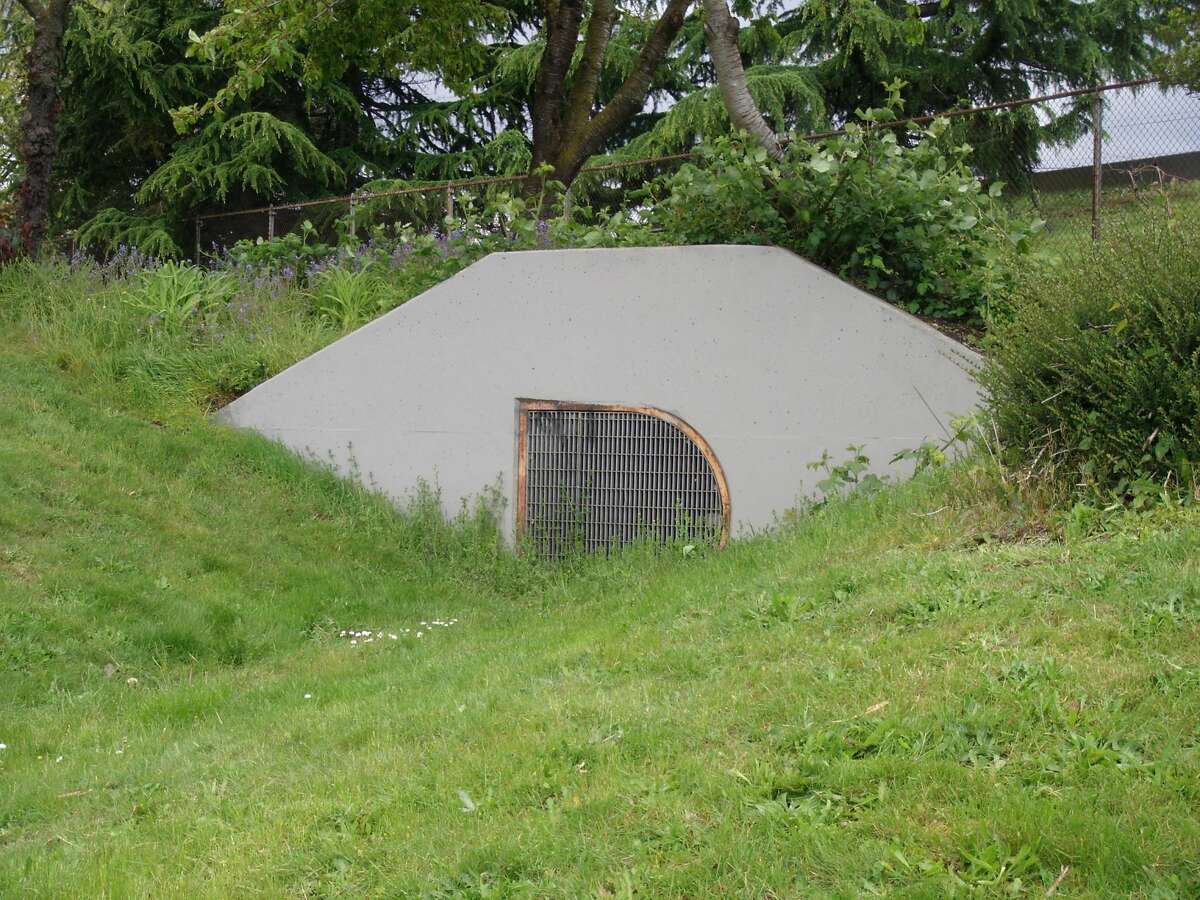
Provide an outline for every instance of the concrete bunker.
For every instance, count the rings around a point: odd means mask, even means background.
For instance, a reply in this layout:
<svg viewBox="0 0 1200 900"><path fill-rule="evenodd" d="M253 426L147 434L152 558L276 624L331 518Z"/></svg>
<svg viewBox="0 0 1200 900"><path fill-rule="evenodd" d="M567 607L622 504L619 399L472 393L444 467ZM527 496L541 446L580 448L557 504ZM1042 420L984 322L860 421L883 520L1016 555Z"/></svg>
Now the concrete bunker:
<svg viewBox="0 0 1200 900"><path fill-rule="evenodd" d="M877 473L899 470L895 454L941 436L950 418L970 410L978 400L972 352L919 321L783 249L741 246L706 246L495 253L274 377L220 411L222 421L259 432L366 481L401 502L423 484L435 485L449 514L485 491L497 488L505 505L502 524L506 536L522 535L553 556L571 545L597 551L647 533L660 539L725 541L769 526L823 477L808 466L827 452L836 459L860 445Z"/></svg>

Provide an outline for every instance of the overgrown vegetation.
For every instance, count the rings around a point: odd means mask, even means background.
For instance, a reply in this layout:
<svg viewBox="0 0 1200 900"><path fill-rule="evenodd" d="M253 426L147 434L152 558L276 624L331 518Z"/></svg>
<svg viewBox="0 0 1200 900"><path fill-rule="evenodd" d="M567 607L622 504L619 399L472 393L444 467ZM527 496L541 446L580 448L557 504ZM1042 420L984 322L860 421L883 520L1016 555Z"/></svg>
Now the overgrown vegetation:
<svg viewBox="0 0 1200 900"><path fill-rule="evenodd" d="M1035 476L1088 496L1146 503L1163 494L1191 496L1199 489L1196 467L1200 456L1200 251L1195 240L1196 218L1191 214L1171 219L1151 219L1136 231L1116 229L1106 241L1026 278L1012 304L994 315L986 347L988 363L981 376L990 396L989 412L1000 440L1010 448L1018 465L1030 467Z"/></svg>
<svg viewBox="0 0 1200 900"><path fill-rule="evenodd" d="M781 160L727 130L692 4L363 2L337 8L285 0L246 10L175 0L98 4L30 1L0 25L0 133L23 138L22 163L0 152L0 191L23 173L23 242L32 253L45 230L87 221L80 239L101 252L0 266L0 896L862 896L1129 896L1170 900L1200 895L1200 751L1194 713L1200 694L1200 354L1200 253L1190 215L1154 218L1073 259L1043 260L1030 243L1039 226L1002 208L998 145L972 150L967 119L899 132L877 123L909 113L1140 73L1152 62L1158 9L1121 2L990 4L738 3L737 12L761 14L729 47L773 130L851 119L844 135L791 145ZM716 552L702 542L633 545L607 559L513 554L498 535L496 498L484 497L449 522L431 490L396 505L254 436L211 425L204 414L492 251L727 241L779 244L917 314L987 323L986 410L955 425L970 445L955 463L938 444L906 451L918 474L901 485L874 476L860 447L814 461L823 498L802 498L776 530ZM371 221L317 221L274 241L244 241L195 265L178 261L185 217L213 202L268 200L380 182L498 171L529 173L515 192L457 196L438 232L418 233L409 196L373 201ZM644 184L638 207L614 212L606 176L563 189L586 159L696 146L700 159ZM1085 120L1076 106L1041 124L1029 108L980 125L1026 176L1043 138L1075 136ZM1191 84L1194 15L1174 13L1170 76ZM11 86L18 46L30 43L26 97ZM457 96L434 100L414 79L432 73Z"/></svg>
<svg viewBox="0 0 1200 900"><path fill-rule="evenodd" d="M757 143L732 138L701 149L702 161L669 178L647 217L668 243L763 243L787 247L873 293L913 312L944 318L978 318L991 304L1006 299L1014 278L1017 258L1031 253L1030 237L1042 227L1040 220L1018 221L997 202L1005 186L996 180L986 189L970 166L972 147L943 140L950 124L944 120L907 132L902 143L894 130L874 128L875 123L893 120L901 109L901 83L894 83L888 107L862 114L862 121L847 125L846 134L814 142L794 141L777 165Z"/></svg>
<svg viewBox="0 0 1200 900"><path fill-rule="evenodd" d="M729 132L729 119L713 77L700 3L678 0L562 4L376 0L331 6L288 0L248 8L190 0L124 0L120 3L6 0L0 34L0 161L0 206L29 175L53 238L96 222L117 245L146 230L166 231L177 245L190 242L189 218L221 207L245 208L353 191L385 178L394 184L532 172L547 162L569 183L581 164L677 153ZM810 0L797 6L766 0L734 2L748 90L776 132L805 133L851 119L857 110L882 106L893 78L910 81L906 113L920 116L956 106L1023 99L1052 87L1079 87L1146 74L1160 51L1161 5L1102 0L1071 4L1041 0L1016 5L901 3L890 0ZM959 122L960 138L982 148L976 164L1011 183L1026 176L1044 141L1077 136L1086 126L1086 101L1052 113L1044 123L1031 110ZM608 172L624 188L640 185L645 172ZM24 160L11 151L36 134Z"/></svg>
<svg viewBox="0 0 1200 900"><path fill-rule="evenodd" d="M81 256L42 265L26 261L0 271L0 317L23 323L44 353L66 369L89 373L132 404L164 419L222 404L348 331L408 300L490 252L551 247L586 247L714 241L774 241L817 256L818 261L871 289L897 297L908 308L931 314L972 318L1007 289L1016 257L1027 250L1024 233L1009 222L963 164L966 147L945 153L937 146L937 129L911 148L899 147L891 133L863 126L846 137L800 147L780 166L768 165L756 149L732 142L711 151L708 164L665 177L646 189L647 205L633 212L610 215L578 206L561 211L555 183L528 200L501 193L477 203L464 194L441 234L417 234L411 228L379 226L354 239L344 230L339 243L324 243L312 225L272 241L241 242L207 268L156 259L121 247L103 263Z"/></svg>
<svg viewBox="0 0 1200 900"><path fill-rule="evenodd" d="M635 547L617 556L550 564L507 551L486 500L448 524L434 496L416 496L401 510L252 436L209 425L200 414L495 249L665 240L674 209L646 209L643 216L537 218L534 203L510 197L476 210L465 197L450 231L436 236L381 230L361 242L322 246L315 232L239 247L215 270L161 261L122 249L106 261L19 262L0 271L0 670L6 690L0 694L0 893L201 894L651 895L824 894L1194 896L1200 888L1195 708L1200 614L1200 506L1144 502L1178 485L1195 461L1196 257L1183 222L1160 224L1099 252L1090 278L1077 265L1047 270L991 309L1000 371L1017 389L999 394L986 452L949 465L939 447L913 448L917 480L896 486L867 475L863 457L823 460L825 496L773 532L725 550ZM1053 478L1020 478L1039 457L1054 464L1034 471L1072 480L1075 460L1126 461L1086 472L1104 499L1059 506ZM1020 442L1048 423L1091 444ZM1109 402L1115 429L1085 414ZM1029 372L1071 388L1055 398ZM1149 414L1172 441L1160 456ZM743 147L730 169L763 164Z"/></svg>
<svg viewBox="0 0 1200 900"><path fill-rule="evenodd" d="M1155 69L1168 82L1183 85L1194 91L1200 90L1200 6L1193 2L1181 4L1169 10L1159 37L1170 51L1157 59Z"/></svg>

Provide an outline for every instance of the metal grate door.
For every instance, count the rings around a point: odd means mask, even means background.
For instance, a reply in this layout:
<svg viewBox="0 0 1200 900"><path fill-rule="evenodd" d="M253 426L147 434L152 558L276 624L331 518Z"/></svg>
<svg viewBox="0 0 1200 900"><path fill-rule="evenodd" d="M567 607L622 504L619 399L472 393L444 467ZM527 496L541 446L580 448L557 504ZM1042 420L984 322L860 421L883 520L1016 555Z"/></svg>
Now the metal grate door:
<svg viewBox="0 0 1200 900"><path fill-rule="evenodd" d="M674 540L726 542L728 531L729 496L719 464L704 440L682 421L653 408L570 404L548 401L524 401L519 412L518 523L522 536L544 555L555 557L574 550L601 551L644 537L664 542Z"/></svg>

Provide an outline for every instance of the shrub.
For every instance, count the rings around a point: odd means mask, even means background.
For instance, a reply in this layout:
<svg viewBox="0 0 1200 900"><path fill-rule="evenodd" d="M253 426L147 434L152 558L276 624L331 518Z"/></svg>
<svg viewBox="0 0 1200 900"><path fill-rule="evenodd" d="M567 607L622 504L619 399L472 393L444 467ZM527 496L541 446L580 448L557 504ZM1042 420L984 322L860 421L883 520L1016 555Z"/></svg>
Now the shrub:
<svg viewBox="0 0 1200 900"><path fill-rule="evenodd" d="M234 299L238 286L235 281L223 273L214 273L186 263L168 262L157 268L147 270L136 277L133 289L125 292L122 297L127 306L146 315L157 330L173 332L200 317L222 311Z"/></svg>
<svg viewBox="0 0 1200 900"><path fill-rule="evenodd" d="M321 272L312 279L312 288L309 293L314 311L319 316L342 331L348 331L359 326L391 306L386 285L381 278L373 276L367 269L330 268Z"/></svg>
<svg viewBox="0 0 1200 900"><path fill-rule="evenodd" d="M229 248L224 264L251 270L259 273L304 279L311 268L318 267L336 255L337 248L320 241L317 230L307 218L301 223L299 232L292 232L270 239L240 240Z"/></svg>
<svg viewBox="0 0 1200 900"><path fill-rule="evenodd" d="M662 231L667 243L761 243L786 247L891 302L916 313L949 318L976 318L991 304L1006 298L1014 279L1013 257L1030 251L1028 238L1042 226L1040 222L1021 224L1011 220L997 202L1003 185L996 181L986 191L969 166L970 146L945 146L946 120L936 121L926 129L912 128L899 138L894 129L876 127L899 114L899 84L895 84L890 107L862 114L863 122L848 124L844 134L815 142L795 141L789 146L784 161L775 163L760 146L743 137L726 138L700 148L701 164L685 166L653 189L659 198L650 211L650 224Z"/></svg>
<svg viewBox="0 0 1200 900"><path fill-rule="evenodd" d="M1166 488L1195 489L1196 465L1200 458L1200 244L1195 238L1197 222L1159 220L1134 234L1125 233L1024 280L1010 306L995 317L986 344L987 362L981 377L999 436L1019 462L1078 491L1112 493L1139 504Z"/></svg>

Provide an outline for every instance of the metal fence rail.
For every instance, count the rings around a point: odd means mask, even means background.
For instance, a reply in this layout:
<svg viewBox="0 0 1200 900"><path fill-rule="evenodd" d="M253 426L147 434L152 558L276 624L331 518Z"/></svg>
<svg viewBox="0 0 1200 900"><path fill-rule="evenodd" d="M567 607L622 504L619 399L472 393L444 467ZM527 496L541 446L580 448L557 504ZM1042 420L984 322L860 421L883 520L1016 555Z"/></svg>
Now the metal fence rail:
<svg viewBox="0 0 1200 900"><path fill-rule="evenodd" d="M986 134L987 175L1009 182L1005 194L1015 211L1044 218L1046 244L1063 248L1101 236L1106 221L1117 223L1156 211L1168 211L1191 203L1200 208L1200 96L1160 86L1152 79L1141 79L892 121L876 127L902 129L948 117L964 139ZM438 231L463 197L510 189L527 179L525 173L416 185L202 214L195 219L195 251L197 258L245 238L273 238L298 230L306 219L326 238L341 230L353 234L376 225L406 223L423 230ZM585 167L568 194L611 208L627 208L635 204L629 195L652 177L696 156L688 152L650 158L618 161ZM1051 112L1063 112L1069 104L1078 128L1068 141L1040 146L1036 159L1028 159L1015 142L1007 147L995 137L1004 134L1001 117L1032 113L1045 121ZM807 134L801 139L815 141L845 133L839 130Z"/></svg>

